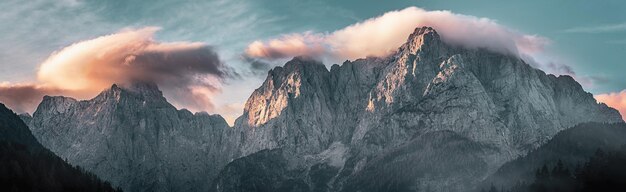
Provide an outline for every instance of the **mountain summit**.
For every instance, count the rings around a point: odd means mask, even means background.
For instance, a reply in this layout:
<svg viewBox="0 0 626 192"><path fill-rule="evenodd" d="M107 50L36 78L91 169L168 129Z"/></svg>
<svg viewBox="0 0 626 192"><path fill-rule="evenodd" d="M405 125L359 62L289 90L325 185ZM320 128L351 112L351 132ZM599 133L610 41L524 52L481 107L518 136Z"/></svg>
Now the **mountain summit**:
<svg viewBox="0 0 626 192"><path fill-rule="evenodd" d="M429 188L436 191L457 191L465 188L494 172L502 164L543 144L559 131L583 122L622 122L618 111L599 103L570 77L550 75L532 67L519 58L483 49L468 49L445 43L433 27L419 27L395 53L385 58L368 58L345 62L341 65L333 65L329 71L316 61L298 57L270 71L266 80L249 98L243 116L236 121L235 128L242 129L246 136L241 144L242 155L253 154L226 167L216 182L219 191L229 191L228 186L252 186L261 184L244 182L245 173L235 173L234 170L245 170L251 166L272 165L276 162L266 162L261 158L273 153L272 161L283 161L290 169L267 170L264 177L282 176L281 180L304 184L285 186L283 182L275 182L267 189L278 190L285 188L319 191L381 191ZM324 176L315 175L322 171Z"/></svg>
<svg viewBox="0 0 626 192"><path fill-rule="evenodd" d="M193 114L186 110L178 110L168 103L154 84L144 83L113 85L91 100L80 101L64 97L45 97L34 114L30 124L34 134L42 144L72 164L81 166L127 191L187 191L208 190L206 182L213 179L210 175L216 175L218 167L226 164L236 150L227 147L236 145L227 143L236 142L232 131L221 116L202 113Z"/></svg>
<svg viewBox="0 0 626 192"><path fill-rule="evenodd" d="M394 54L381 58L374 57L345 62L327 69L322 63L306 57L296 57L283 66L272 69L261 86L253 92L246 103L243 115L236 120L234 127L229 128L221 117L176 110L157 92L141 91L115 86L91 100L81 101L63 97L46 97L32 117L32 131L43 144L72 163L82 166L128 191L195 191L208 189L216 191L253 191L261 189L272 191L392 191L424 189L435 191L459 191L480 182L503 164L544 144L559 131L583 122L623 122L616 110L599 103L570 77L550 75L532 67L519 58L483 49L468 49L446 44L433 28L420 26ZM152 86L140 86L138 90L154 90Z"/></svg>

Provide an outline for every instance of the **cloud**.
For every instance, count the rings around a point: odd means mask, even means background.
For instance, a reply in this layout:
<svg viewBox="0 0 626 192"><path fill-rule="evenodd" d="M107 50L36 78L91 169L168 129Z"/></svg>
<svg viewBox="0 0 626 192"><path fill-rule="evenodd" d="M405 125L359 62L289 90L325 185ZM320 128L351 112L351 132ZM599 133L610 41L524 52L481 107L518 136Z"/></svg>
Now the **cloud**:
<svg viewBox="0 0 626 192"><path fill-rule="evenodd" d="M248 68L250 69L251 74L256 75L265 75L271 68L271 64L263 59L258 58L249 56L245 54L241 56L241 60L248 64Z"/></svg>
<svg viewBox="0 0 626 192"><path fill-rule="evenodd" d="M259 41L255 41L248 46L246 50L246 54L253 57L270 58L282 58L291 57L299 55L320 56L326 51L325 44L325 38L321 35L317 34L313 34L310 32L306 32L302 34L292 34L284 35L277 39L273 39L266 42Z"/></svg>
<svg viewBox="0 0 626 192"><path fill-rule="evenodd" d="M27 3L17 0L4 0L0 2L0 35L0 51L0 72L1 81L15 81L22 82L35 80L32 72L35 67L46 59L51 51L67 45L73 42L94 37L94 35L101 35L106 33L110 33L111 28L120 28L98 18L93 11L86 11L84 5L88 2L67 0L60 1L38 0L33 0Z"/></svg>
<svg viewBox="0 0 626 192"><path fill-rule="evenodd" d="M626 120L626 90L622 90L621 92L610 93L604 94L595 95L594 97L600 102L607 104L609 106L618 110L622 116L623 119Z"/></svg>
<svg viewBox="0 0 626 192"><path fill-rule="evenodd" d="M567 75L573 78L585 88L592 88L599 84L606 83L610 80L606 77L601 75L581 75L577 73L570 65L565 64L562 62L551 61L539 62L535 60L532 56L522 55L521 57L525 62L534 67L541 69L545 72L550 74L563 75Z"/></svg>
<svg viewBox="0 0 626 192"><path fill-rule="evenodd" d="M115 83L152 82L157 84L163 90L164 94L175 106L187 108L194 111L210 110L214 108L211 98L215 93L219 92L222 79L229 75L228 68L224 66L212 48L202 43L192 42L158 42L153 39L154 33L160 29L153 26L139 29L127 29L117 33L79 42L66 47L54 53L39 66L37 77L40 83L29 85L16 85L4 84L5 91L0 93L3 102L11 101L18 104L21 99L25 104L32 103L33 97L40 97L45 94L59 94L79 97L92 96ZM20 97L25 94L29 94L29 97ZM10 106L14 108L19 104ZM17 106L24 108L29 106Z"/></svg>
<svg viewBox="0 0 626 192"><path fill-rule="evenodd" d="M249 64L240 60L242 50L252 41L284 29L285 22L292 19L274 10L274 6L269 7L262 1L235 0L194 1L193 3L180 3L169 0L145 1L94 1L72 0L53 1L47 0L31 0L26 3L20 0L2 0L0 5L0 51L0 81L19 82L29 82L39 85L45 82L37 82L36 69L52 52L76 42L110 34L117 29L150 25L160 26L164 29L157 32L158 40L169 41L181 41L206 42L215 48L221 61L241 74L241 78L225 78L219 95L215 90L216 95L211 100L216 109L209 113L218 113L221 106L245 101L250 94L233 94L222 96L226 90L243 89L239 82L244 81L243 85L249 85L252 91L259 82L258 76L248 74ZM307 10L312 14L321 12L318 3L308 3L300 7L315 8ZM170 102L174 103L171 89L163 91ZM336 14L340 13L333 10L326 10L327 13ZM186 107L190 105L174 104L178 107ZM259 69L253 73L262 73Z"/></svg>
<svg viewBox="0 0 626 192"><path fill-rule="evenodd" d="M615 32L626 31L626 23L620 23L618 24L612 24L596 26L582 27L577 27L571 28L564 30L564 32L571 33L604 33Z"/></svg>
<svg viewBox="0 0 626 192"><path fill-rule="evenodd" d="M315 33L309 32L284 35L278 38L265 41L256 41L249 45L245 52L248 56L272 60L300 55L306 55L318 57L329 57L339 60L360 58L370 56L385 56L395 51L406 39L416 27L429 26L434 27L446 42L468 48L484 48L494 51L516 55L530 55L542 51L549 42L545 37L524 34L501 25L490 19L458 14L447 11L429 11L415 7L410 7L402 10L388 12L380 16L360 22L330 33Z"/></svg>
<svg viewBox="0 0 626 192"><path fill-rule="evenodd" d="M56 89L47 87L30 84L12 84L5 82L0 84L0 101L16 112L19 113L31 112L40 102L43 96L49 94L57 94L61 92Z"/></svg>

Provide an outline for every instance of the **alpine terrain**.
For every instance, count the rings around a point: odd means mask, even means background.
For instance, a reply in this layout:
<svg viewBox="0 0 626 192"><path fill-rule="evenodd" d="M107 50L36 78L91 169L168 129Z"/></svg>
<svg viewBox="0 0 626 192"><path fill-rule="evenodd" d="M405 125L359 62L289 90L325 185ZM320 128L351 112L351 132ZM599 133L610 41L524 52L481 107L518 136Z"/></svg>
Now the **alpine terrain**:
<svg viewBox="0 0 626 192"><path fill-rule="evenodd" d="M467 191L476 187L506 163L543 145L559 132L584 122L614 123L623 121L618 111L598 102L571 77L550 75L531 66L517 56L484 49L471 49L446 42L432 27L418 27L396 52L386 57L370 57L333 65L329 69L323 64L309 57L296 57L282 66L270 70L264 82L247 100L243 113L230 128L221 116L178 110L168 102L154 84L142 82L114 85L91 100L80 101L66 97L45 97L31 118L24 118L35 136L42 144L72 164L80 166L127 191L391 191Z"/></svg>

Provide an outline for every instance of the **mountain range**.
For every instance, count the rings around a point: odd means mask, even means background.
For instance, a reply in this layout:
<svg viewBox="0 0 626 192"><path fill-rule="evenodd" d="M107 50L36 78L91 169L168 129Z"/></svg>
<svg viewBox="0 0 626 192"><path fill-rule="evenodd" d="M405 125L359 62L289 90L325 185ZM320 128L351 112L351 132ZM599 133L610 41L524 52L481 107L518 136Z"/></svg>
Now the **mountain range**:
<svg viewBox="0 0 626 192"><path fill-rule="evenodd" d="M517 56L483 49L471 49L445 42L432 27L418 27L397 51L386 57L370 57L333 65L329 68L310 57L296 57L282 66L270 70L263 84L252 93L245 105L243 113L231 128L221 116L175 109L164 97L154 83L140 82L113 85L92 99L83 101L61 96L46 96L32 116L21 116L41 144L73 165L78 165L127 191L465 191L479 185L507 163L544 145L561 131L585 122L612 123L623 122L618 111L598 102L570 76L555 76L534 68Z"/></svg>

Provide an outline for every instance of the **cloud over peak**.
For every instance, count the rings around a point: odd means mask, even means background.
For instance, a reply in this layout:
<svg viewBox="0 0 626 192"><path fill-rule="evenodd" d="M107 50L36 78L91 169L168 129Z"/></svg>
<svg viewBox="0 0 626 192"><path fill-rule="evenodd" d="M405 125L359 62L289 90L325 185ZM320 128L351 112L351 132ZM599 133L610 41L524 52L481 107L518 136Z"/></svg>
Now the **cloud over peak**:
<svg viewBox="0 0 626 192"><path fill-rule="evenodd" d="M221 80L228 74L227 70L211 47L205 44L196 42L159 42L154 39L154 34L160 29L156 27L147 27L138 29L128 29L109 35L98 37L94 39L79 42L66 47L54 53L40 65L37 75L39 82L35 84L25 85L18 85L4 84L0 86L12 90L30 90L35 92L29 94L39 98L19 98L17 94L6 92L0 93L0 98L15 97L10 100L35 99L37 102L25 101L21 103L37 103L44 94L62 94L82 98L86 95L92 96L114 83L131 83L136 81L153 82L160 86L166 96L175 105L196 111L213 109L211 98L214 93L220 91Z"/></svg>
<svg viewBox="0 0 626 192"><path fill-rule="evenodd" d="M385 56L396 50L416 27L427 26L433 27L447 43L462 46L468 48L485 48L493 51L517 55L530 55L541 51L550 42L545 38L534 35L527 35L499 24L495 21L490 19L453 13L449 11L428 11L414 6L400 10L388 12L380 16L360 22L330 33L315 33L309 32L298 34L288 34L278 38L265 41L256 41L248 46L245 53L251 57L270 59L276 59L301 55L332 58L338 60L363 58L369 56Z"/></svg>

